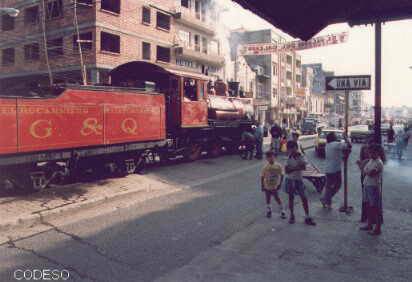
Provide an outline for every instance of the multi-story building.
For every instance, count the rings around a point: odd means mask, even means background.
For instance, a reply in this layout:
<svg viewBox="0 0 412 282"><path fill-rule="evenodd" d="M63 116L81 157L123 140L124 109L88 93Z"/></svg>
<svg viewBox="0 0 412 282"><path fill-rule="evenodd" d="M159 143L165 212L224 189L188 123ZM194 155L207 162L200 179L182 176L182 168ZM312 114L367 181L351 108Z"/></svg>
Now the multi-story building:
<svg viewBox="0 0 412 282"><path fill-rule="evenodd" d="M0 89L12 88L16 85L45 84L49 81L49 71L54 82L80 82L82 77L80 70L84 69L89 83L102 83L107 82L109 71L120 64L137 60L149 61L175 71L206 74L213 78L221 77L224 58L220 54L220 45L215 36L216 13L211 9L211 0L102 0L98 1L86 0L5 0L3 5L21 10L19 17L14 19L7 16L1 16L0 48L1 52L0 79Z"/></svg>
<svg viewBox="0 0 412 282"><path fill-rule="evenodd" d="M305 90L307 94L306 93L307 101L307 110L309 115L320 117L324 116L325 112L325 94L322 87L322 78L318 75L316 75L317 70L319 74L319 72L316 67L310 66L305 64L302 68L302 86Z"/></svg>
<svg viewBox="0 0 412 282"><path fill-rule="evenodd" d="M271 121L281 122L284 118L291 124L296 122L296 109L295 88L300 87L301 75L301 60L299 55L294 52L275 52L268 54L244 55L245 59L256 73L256 97L254 101L256 117L262 123L268 123ZM247 31L243 29L231 31L229 42L231 53L231 59L235 61L239 58L238 49L240 45L256 43L272 43L277 44L285 42L285 39L271 29L252 31Z"/></svg>
<svg viewBox="0 0 412 282"><path fill-rule="evenodd" d="M359 123L361 123L363 118L364 114L366 111L364 100L364 95L363 91L351 91L349 97L350 120L352 124Z"/></svg>
<svg viewBox="0 0 412 282"><path fill-rule="evenodd" d="M229 60L225 62L225 75L227 82L231 85L235 84L237 89L238 89L238 93L240 97L251 98L256 99L256 73L248 63L244 57L238 57L237 61L233 61Z"/></svg>

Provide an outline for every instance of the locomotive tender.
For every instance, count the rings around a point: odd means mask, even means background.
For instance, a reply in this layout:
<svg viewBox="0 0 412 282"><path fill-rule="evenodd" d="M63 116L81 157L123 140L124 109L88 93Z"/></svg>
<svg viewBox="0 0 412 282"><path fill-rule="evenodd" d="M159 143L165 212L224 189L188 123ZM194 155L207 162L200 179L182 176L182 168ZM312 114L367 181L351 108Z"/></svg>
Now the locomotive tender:
<svg viewBox="0 0 412 282"><path fill-rule="evenodd" d="M157 156L161 160L180 155L189 160L197 160L205 150L212 156L218 156L222 150L233 151L237 150L242 132L249 129L252 124L250 111L251 105L245 105L246 99L228 97L223 83L211 89L208 76L194 75L167 69L147 62L136 61L121 65L111 71L110 75L111 85L92 86L67 85L63 87L55 87L45 95L39 93L34 97L0 96L0 184L7 180L18 186L41 190L53 182L75 176L86 169L100 170L105 169L127 173L134 173L139 165L146 160L148 155Z"/></svg>

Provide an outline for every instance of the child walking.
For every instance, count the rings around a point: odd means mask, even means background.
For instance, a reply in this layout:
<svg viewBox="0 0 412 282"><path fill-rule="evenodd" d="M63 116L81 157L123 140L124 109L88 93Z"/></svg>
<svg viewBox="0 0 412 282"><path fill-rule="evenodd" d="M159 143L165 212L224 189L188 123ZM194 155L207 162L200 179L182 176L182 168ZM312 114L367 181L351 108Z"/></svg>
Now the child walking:
<svg viewBox="0 0 412 282"><path fill-rule="evenodd" d="M287 147L289 156L285 166L286 177L285 182L285 190L289 197L289 203L290 215L289 224L295 224L294 205L294 198L296 194L300 196L305 213L306 217L304 222L308 225L317 225L310 216L309 213L309 207L308 200L305 193L305 186L304 186L302 173L306 167L306 163L302 155L298 150L298 144L294 141L287 141Z"/></svg>
<svg viewBox="0 0 412 282"><path fill-rule="evenodd" d="M269 219L272 215L271 202L272 195L277 203L278 203L280 211L280 215L282 219L285 219L286 217L281 200L278 194L278 191L281 185L283 178L283 170L282 165L275 161L275 155L272 151L266 152L267 163L262 170L261 175L261 189L265 194L267 209L266 215Z"/></svg>

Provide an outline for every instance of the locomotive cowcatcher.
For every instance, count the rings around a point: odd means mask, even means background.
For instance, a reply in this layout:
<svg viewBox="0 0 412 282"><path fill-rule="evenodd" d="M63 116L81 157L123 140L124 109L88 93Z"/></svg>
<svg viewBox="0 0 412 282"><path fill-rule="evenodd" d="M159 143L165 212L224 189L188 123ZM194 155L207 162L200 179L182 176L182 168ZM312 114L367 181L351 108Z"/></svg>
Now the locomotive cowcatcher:
<svg viewBox="0 0 412 282"><path fill-rule="evenodd" d="M154 160L161 161L180 156L192 161L197 159L206 152L215 158L224 151L233 152L237 150L242 132L251 128L253 110L250 100L236 97L229 97L225 83L219 81L213 86L207 76L190 74L179 71L167 69L147 62L135 61L118 66L110 72L110 85L99 85L87 86L71 85L57 86L47 89L31 90L30 95L18 96L0 95L0 171L1 183L9 182L16 186L40 190L52 183L76 178L79 173L89 170L128 173L135 173L145 162Z"/></svg>

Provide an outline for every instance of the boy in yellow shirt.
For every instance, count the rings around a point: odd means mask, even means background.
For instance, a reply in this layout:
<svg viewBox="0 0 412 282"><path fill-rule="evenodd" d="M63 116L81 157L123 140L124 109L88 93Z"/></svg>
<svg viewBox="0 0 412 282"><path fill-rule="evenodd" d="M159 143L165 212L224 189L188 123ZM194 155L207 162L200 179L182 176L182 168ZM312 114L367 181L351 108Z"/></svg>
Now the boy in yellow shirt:
<svg viewBox="0 0 412 282"><path fill-rule="evenodd" d="M267 163L262 170L261 175L261 189L265 194L267 207L267 211L266 215L268 219L272 216L271 203L271 197L273 196L279 206L280 210L280 215L282 219L285 219L286 217L281 200L278 194L278 189L279 191L283 178L283 174L284 174L282 165L275 161L275 156L273 152L269 150L266 154Z"/></svg>

